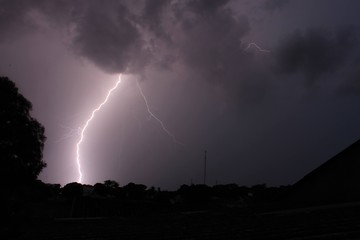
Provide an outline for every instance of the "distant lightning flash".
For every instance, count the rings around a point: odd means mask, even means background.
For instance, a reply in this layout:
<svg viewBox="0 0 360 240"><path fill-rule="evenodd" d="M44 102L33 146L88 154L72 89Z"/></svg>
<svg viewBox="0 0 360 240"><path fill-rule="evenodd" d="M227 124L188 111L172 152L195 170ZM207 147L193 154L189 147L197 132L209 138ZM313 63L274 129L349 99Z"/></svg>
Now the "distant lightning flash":
<svg viewBox="0 0 360 240"><path fill-rule="evenodd" d="M85 132L91 121L94 118L96 111L97 113L108 100L112 92L117 88L121 81L121 75L120 73L119 78L114 87L109 90L107 95L105 99L97 108L92 111L91 115L84 125L81 129L80 136L80 138L76 145L76 150L77 156L76 160L78 168L79 177L78 182L81 183L82 181L82 175L80 157L80 146L84 138L84 136Z"/></svg>
<svg viewBox="0 0 360 240"><path fill-rule="evenodd" d="M62 128L67 130L67 133L55 142L59 143L69 138L71 138L75 136L79 136L81 131L81 128L80 127L76 129L74 129L70 127L65 126L61 126Z"/></svg>
<svg viewBox="0 0 360 240"><path fill-rule="evenodd" d="M269 50L263 49L254 42L249 43L248 45L244 50L244 51L248 50L251 46L253 46L259 50L260 52L264 52L268 53L272 52Z"/></svg>
<svg viewBox="0 0 360 240"><path fill-rule="evenodd" d="M154 118L160 125L164 132L171 137L174 142L178 144L183 145L181 142L177 141L174 135L166 128L164 124L151 110L146 97L143 92L138 81L136 81L137 87L144 101L148 112L150 116Z"/></svg>

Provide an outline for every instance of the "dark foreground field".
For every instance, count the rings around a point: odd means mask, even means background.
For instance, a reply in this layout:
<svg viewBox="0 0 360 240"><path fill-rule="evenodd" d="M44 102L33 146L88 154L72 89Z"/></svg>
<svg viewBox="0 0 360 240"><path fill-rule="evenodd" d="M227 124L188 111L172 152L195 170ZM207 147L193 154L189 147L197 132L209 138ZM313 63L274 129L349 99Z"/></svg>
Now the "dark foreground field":
<svg viewBox="0 0 360 240"><path fill-rule="evenodd" d="M269 239L360 239L360 203L347 203L343 204L281 210L262 210L252 206L229 208L231 207L209 208L200 210L192 209L162 209L155 206L153 210L149 209L145 211L135 205L127 207L128 211L121 215L109 217L65 217L67 213L61 215L61 211L67 211L66 207L58 212L58 217L42 216L36 216L31 219L13 219L2 224L2 239L107 239Z"/></svg>

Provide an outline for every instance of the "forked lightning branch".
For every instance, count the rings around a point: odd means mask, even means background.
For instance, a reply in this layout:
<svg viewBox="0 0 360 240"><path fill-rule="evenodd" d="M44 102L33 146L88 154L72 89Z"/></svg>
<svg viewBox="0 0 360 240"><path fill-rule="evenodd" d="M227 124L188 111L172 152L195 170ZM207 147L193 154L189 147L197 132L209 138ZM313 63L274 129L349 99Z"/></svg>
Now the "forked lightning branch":
<svg viewBox="0 0 360 240"><path fill-rule="evenodd" d="M110 97L114 90L118 87L122 80L121 77L123 76L120 74L118 79L114 86L109 90L104 100L98 107L93 110L90 116L81 129L80 134L80 138L76 145L76 161L78 169L79 179L78 177L78 182L81 183L83 178L83 174L82 170L81 163L82 160L80 154L81 156L80 147L84 140L86 131L88 128L90 123L94 118L96 113L101 110L101 109L108 101ZM137 87L145 103L146 107L147 110L151 117L153 117L160 125L162 129L166 134L170 136L175 143L179 143L176 139L174 135L168 130L160 119L151 111L147 100L138 82L137 83Z"/></svg>

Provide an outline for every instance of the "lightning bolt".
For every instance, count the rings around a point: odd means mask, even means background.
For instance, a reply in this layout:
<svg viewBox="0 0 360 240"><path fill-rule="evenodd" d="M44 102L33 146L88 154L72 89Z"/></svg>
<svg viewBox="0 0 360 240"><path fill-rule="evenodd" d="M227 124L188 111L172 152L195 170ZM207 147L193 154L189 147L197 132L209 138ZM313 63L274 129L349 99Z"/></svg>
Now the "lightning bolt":
<svg viewBox="0 0 360 240"><path fill-rule="evenodd" d="M268 53L272 52L269 50L263 49L254 42L250 42L252 43L247 44L249 45L243 50L246 51L252 46L253 46L259 50L260 52L264 52Z"/></svg>
<svg viewBox="0 0 360 240"><path fill-rule="evenodd" d="M149 113L150 117L154 118L160 125L164 132L170 137L171 137L174 142L181 145L185 145L177 140L173 134L167 129L162 121L152 112L146 97L143 92L138 81L136 81L137 87L139 91L139 92L143 99L145 103L146 109L147 107L147 112Z"/></svg>
<svg viewBox="0 0 360 240"><path fill-rule="evenodd" d="M105 99L98 107L93 110L90 116L83 127L81 128L80 137L80 138L76 145L76 160L78 168L79 177L78 182L81 183L82 181L82 175L80 157L80 146L83 141L86 129L87 129L90 123L94 117L96 112L97 112L101 109L103 105L105 105L113 91L117 88L121 81L121 75L120 73L118 81L116 83L108 92Z"/></svg>

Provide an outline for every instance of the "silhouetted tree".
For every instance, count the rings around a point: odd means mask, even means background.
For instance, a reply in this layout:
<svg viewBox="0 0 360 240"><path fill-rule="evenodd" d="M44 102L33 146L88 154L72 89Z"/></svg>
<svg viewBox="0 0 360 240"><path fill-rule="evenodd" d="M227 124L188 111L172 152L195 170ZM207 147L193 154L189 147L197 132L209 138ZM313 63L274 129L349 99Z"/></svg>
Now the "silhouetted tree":
<svg viewBox="0 0 360 240"><path fill-rule="evenodd" d="M59 184L46 184L47 192L48 196L51 197L55 197L59 196L60 191L61 187L61 185Z"/></svg>
<svg viewBox="0 0 360 240"><path fill-rule="evenodd" d="M125 196L129 199L136 200L141 200L145 198L146 192L147 187L145 185L141 184L137 184L130 182L132 183L130 183L123 187L123 191L125 192Z"/></svg>
<svg viewBox="0 0 360 240"><path fill-rule="evenodd" d="M109 192L109 191L105 184L100 183L96 183L94 186L94 193L95 193L101 196L106 196Z"/></svg>
<svg viewBox="0 0 360 240"><path fill-rule="evenodd" d="M24 96L20 94L14 82L6 77L0 77L0 146L1 172L1 183L7 182L7 188L11 188L20 184L32 182L37 179L37 177L41 171L46 165L42 159L42 155L44 144L46 138L44 134L44 127L35 119L30 114L32 108L32 104Z"/></svg>
<svg viewBox="0 0 360 240"><path fill-rule="evenodd" d="M81 184L76 182L72 182L72 183L67 184L62 188L62 192L63 196L64 196L69 199L74 199L74 198L82 196L83 192L83 188Z"/></svg>
<svg viewBox="0 0 360 240"><path fill-rule="evenodd" d="M107 194L114 195L112 196L117 196L118 194L119 189L119 185L116 181L112 180L108 180L104 181L104 186L105 186L107 190Z"/></svg>
<svg viewBox="0 0 360 240"><path fill-rule="evenodd" d="M111 189L115 189L119 187L119 185L116 181L112 180L106 180L105 182L104 180L104 185L109 188Z"/></svg>

